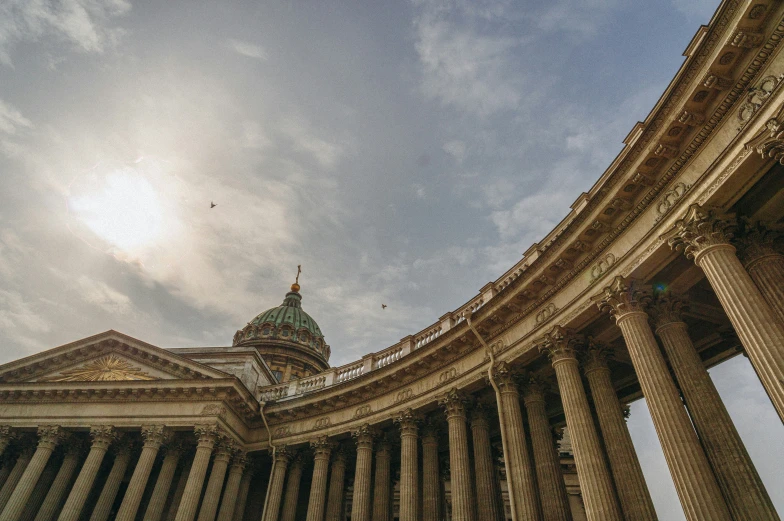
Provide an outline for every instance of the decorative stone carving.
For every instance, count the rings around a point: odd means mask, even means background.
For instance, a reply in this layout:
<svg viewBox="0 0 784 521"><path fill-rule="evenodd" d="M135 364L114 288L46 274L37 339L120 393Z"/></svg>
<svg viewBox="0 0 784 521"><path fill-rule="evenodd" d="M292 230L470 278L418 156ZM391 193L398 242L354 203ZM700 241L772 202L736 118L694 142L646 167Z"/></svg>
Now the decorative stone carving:
<svg viewBox="0 0 784 521"><path fill-rule="evenodd" d="M171 436L171 432L162 425L148 425L142 426L141 433L145 447L153 447L157 449Z"/></svg>
<svg viewBox="0 0 784 521"><path fill-rule="evenodd" d="M194 432L198 441L198 447L207 447L212 449L219 435L219 430L216 424L201 424L194 427Z"/></svg>
<svg viewBox="0 0 784 521"><path fill-rule="evenodd" d="M558 308L554 303L550 303L537 313L536 318L536 324L538 325L543 323L553 316L557 312Z"/></svg>
<svg viewBox="0 0 784 521"><path fill-rule="evenodd" d="M361 406L356 410L355 414L355 418L359 418L365 416L366 416L372 413L372 409L370 405L368 404L364 404L366 405Z"/></svg>
<svg viewBox="0 0 784 521"><path fill-rule="evenodd" d="M683 110L678 117L678 121L683 124L693 127L701 125L705 122L705 116L702 114L693 111Z"/></svg>
<svg viewBox="0 0 784 521"><path fill-rule="evenodd" d="M135 367L128 361L119 357L114 354L111 354L91 361L77 368L68 370L61 371L59 375L54 376L41 380L43 381L58 382L81 381L124 381L153 380L156 378L141 371L140 367Z"/></svg>
<svg viewBox="0 0 784 521"><path fill-rule="evenodd" d="M710 73L703 79L703 84L705 87L710 88L717 90L724 90L728 89L732 87L734 83L731 78L724 77L714 73Z"/></svg>
<svg viewBox="0 0 784 521"><path fill-rule="evenodd" d="M681 312L688 307L687 301L682 297L666 292L668 293L656 293L652 298L647 301L647 311L656 327L660 327L670 323L682 321Z"/></svg>
<svg viewBox="0 0 784 521"><path fill-rule="evenodd" d="M90 435L93 447L99 447L108 450L109 446L119 437L113 426L104 425L102 426L93 426L90 430Z"/></svg>
<svg viewBox="0 0 784 521"><path fill-rule="evenodd" d="M609 286L605 287L599 295L593 297L592 299L603 312L609 312L616 320L620 317L628 313L642 311L645 303L643 300L647 295L643 292L648 288L639 286L633 280L628 282L623 277L617 276Z"/></svg>
<svg viewBox="0 0 784 521"><path fill-rule="evenodd" d="M362 425L351 433L356 443L358 448L363 447L368 448L372 448L374 438L379 434L367 423Z"/></svg>
<svg viewBox="0 0 784 521"><path fill-rule="evenodd" d="M656 207L657 213L658 214L655 220L657 222L663 218L666 213L670 211L677 201L681 199L690 189L692 185L681 182L674 184L671 189L664 193Z"/></svg>
<svg viewBox="0 0 784 521"><path fill-rule="evenodd" d="M611 253L607 253L598 260L591 269L590 276L591 274L591 283L594 283L614 265L616 261L616 257Z"/></svg>
<svg viewBox="0 0 784 521"><path fill-rule="evenodd" d="M225 407L219 404L208 404L201 410L200 415L203 416L215 416L222 419L226 417L227 411Z"/></svg>
<svg viewBox="0 0 784 521"><path fill-rule="evenodd" d="M274 436L277 437L281 437L289 435L291 431L290 427L286 426L284 426L277 428L274 432Z"/></svg>
<svg viewBox="0 0 784 521"><path fill-rule="evenodd" d="M439 376L439 383L442 384L452 380L456 378L459 374L456 368L453 367L443 372Z"/></svg>
<svg viewBox="0 0 784 521"><path fill-rule="evenodd" d="M393 418L394 423L398 425L401 431L401 434L407 434L416 436L418 431L418 425L421 421L421 417L415 414L411 408L408 408L403 411Z"/></svg>
<svg viewBox="0 0 784 521"><path fill-rule="evenodd" d="M612 356L612 350L606 345L595 341L592 337L588 337L586 344L586 349L581 353L582 363L586 374L594 370L608 367L607 366L607 360Z"/></svg>
<svg viewBox="0 0 784 521"><path fill-rule="evenodd" d="M676 157L679 151L676 146L660 143L654 151L655 155L667 158L672 159Z"/></svg>
<svg viewBox="0 0 784 521"><path fill-rule="evenodd" d="M330 442L327 436L321 436L314 440L310 441L310 447L313 451L316 457L325 457L328 459L332 450L337 444Z"/></svg>
<svg viewBox="0 0 784 521"><path fill-rule="evenodd" d="M413 392L411 388L407 388L397 393L394 402L396 404L407 400L411 398L413 396Z"/></svg>
<svg viewBox="0 0 784 521"><path fill-rule="evenodd" d="M776 230L771 230L760 222L753 223L747 219L741 219L733 243L738 249L738 256L744 264L747 269L756 261L764 257L771 255L780 255L784 249L784 234Z"/></svg>
<svg viewBox="0 0 784 521"><path fill-rule="evenodd" d="M705 208L693 203L689 208L685 217L676 222L672 230L662 235L662 236L674 250L682 251L689 258L694 258L696 262L700 254L712 246L728 244L733 237L736 226L736 220L731 216L721 216L718 210L711 208Z"/></svg>
<svg viewBox="0 0 784 521"><path fill-rule="evenodd" d="M466 406L467 400L465 396L455 388L453 388L439 399L439 404L443 407L448 418L459 416L465 418L466 416Z"/></svg>
<svg viewBox="0 0 784 521"><path fill-rule="evenodd" d="M324 417L317 419L314 423L313 430L318 429L330 426L331 425L331 421L329 417Z"/></svg>
<svg viewBox="0 0 784 521"><path fill-rule="evenodd" d="M782 76L767 76L760 81L757 87L750 89L738 112L738 118L744 124L749 121L752 117L770 96L782 78ZM739 33L743 33L741 30Z"/></svg>
<svg viewBox="0 0 784 521"><path fill-rule="evenodd" d="M517 393L518 389L516 380L507 362L503 361L497 363L493 370L492 378L501 391L502 392L510 392Z"/></svg>
<svg viewBox="0 0 784 521"><path fill-rule="evenodd" d="M583 336L575 333L572 329L563 327L559 325L554 327L551 331L543 336L538 345L539 351L546 354L554 364L562 360L576 358L576 352L579 346L583 344L584 340Z"/></svg>
<svg viewBox="0 0 784 521"><path fill-rule="evenodd" d="M46 426L39 426L37 430L38 440L38 446L48 448L52 451L62 439L65 434L60 426L52 425L48 425Z"/></svg>

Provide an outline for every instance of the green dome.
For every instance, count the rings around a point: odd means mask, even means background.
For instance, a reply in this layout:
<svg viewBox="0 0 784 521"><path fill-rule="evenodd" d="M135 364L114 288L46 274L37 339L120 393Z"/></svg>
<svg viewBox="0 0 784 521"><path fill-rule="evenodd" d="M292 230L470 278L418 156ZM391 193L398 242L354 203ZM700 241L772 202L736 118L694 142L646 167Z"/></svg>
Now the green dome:
<svg viewBox="0 0 784 521"><path fill-rule="evenodd" d="M276 329L285 324L291 325L296 332L304 330L310 333L310 335L323 339L323 335L319 327L313 319L302 309L301 304L302 296L297 292L292 291L287 293L283 303L279 306L268 310L260 314L249 322L253 325L261 326L267 324Z"/></svg>

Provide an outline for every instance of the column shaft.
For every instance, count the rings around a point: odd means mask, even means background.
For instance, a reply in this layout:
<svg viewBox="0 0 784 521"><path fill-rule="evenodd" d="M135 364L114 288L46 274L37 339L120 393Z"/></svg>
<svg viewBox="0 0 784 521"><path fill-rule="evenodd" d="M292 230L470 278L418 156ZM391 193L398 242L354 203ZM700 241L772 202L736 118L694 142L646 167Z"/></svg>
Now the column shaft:
<svg viewBox="0 0 784 521"><path fill-rule="evenodd" d="M13 438L11 427L7 425L3 425L5 426L0 426L0 456L2 456Z"/></svg>
<svg viewBox="0 0 784 521"><path fill-rule="evenodd" d="M306 521L323 521L326 500L327 482L330 455L332 447L325 436L310 444L314 451L314 465Z"/></svg>
<svg viewBox="0 0 784 521"><path fill-rule="evenodd" d="M341 521L341 516L345 494L344 490L346 463L346 457L344 452L338 450L333 459L331 471L325 521Z"/></svg>
<svg viewBox="0 0 784 521"><path fill-rule="evenodd" d="M216 449L212 468L202 502L198 517L198 521L215 521L220 496L224 483L229 462L230 462L234 448L232 443L227 440L222 440Z"/></svg>
<svg viewBox="0 0 784 521"><path fill-rule="evenodd" d="M67 449L57 474L52 484L47 493L45 498L34 519L36 521L51 521L55 519L58 510L65 497L79 463L82 453L82 446L74 441Z"/></svg>
<svg viewBox="0 0 784 521"><path fill-rule="evenodd" d="M237 495L237 499L232 518L232 521L243 521L245 510L247 505L247 501L251 483L255 473L255 466L252 464L248 464L244 470Z"/></svg>
<svg viewBox="0 0 784 521"><path fill-rule="evenodd" d="M396 420L401 429L401 457L399 518L402 520L419 521L418 510L418 449L417 445L418 433L417 419L411 409L406 409Z"/></svg>
<svg viewBox="0 0 784 521"><path fill-rule="evenodd" d="M376 465L373 510L373 521L390 521L390 500L391 478L390 474L391 448L388 443L382 443L379 447L376 454Z"/></svg>
<svg viewBox="0 0 784 521"><path fill-rule="evenodd" d="M278 449L274 457L274 462L269 481L266 502L262 516L262 521L278 521L278 517L282 500L284 483L291 458L290 454L284 449Z"/></svg>
<svg viewBox="0 0 784 521"><path fill-rule="evenodd" d="M711 379L689 337L686 324L678 320L661 323L657 329L687 405L691 418L726 499L734 521L778 521L779 517L748 453Z"/></svg>
<svg viewBox="0 0 784 521"><path fill-rule="evenodd" d="M604 362L599 351L594 351L596 358L589 362L585 371L596 410L621 507L627 520L632 521L654 521L658 518L623 415L621 407L610 378L610 371Z"/></svg>
<svg viewBox="0 0 784 521"><path fill-rule="evenodd" d="M488 420L483 410L477 408L472 412L471 421L471 426L473 446L477 504L477 516L480 521L500 521L500 513L498 507L499 503L495 493L495 472L492 455Z"/></svg>
<svg viewBox="0 0 784 521"><path fill-rule="evenodd" d="M301 460L297 458L291 465L288 478L286 484L286 489L280 521L294 521L296 515L299 493L300 484L303 470L303 464Z"/></svg>
<svg viewBox="0 0 784 521"><path fill-rule="evenodd" d="M38 427L39 442L37 448L3 510L0 514L0 521L18 521L61 436L62 432L59 426Z"/></svg>
<svg viewBox="0 0 784 521"><path fill-rule="evenodd" d="M193 521L195 517L212 451L218 435L217 428L213 425L202 425L195 428L195 432L198 438L198 443L186 484L178 506L175 521Z"/></svg>
<svg viewBox="0 0 784 521"><path fill-rule="evenodd" d="M90 450L83 464L78 476L58 517L58 521L78 521L88 495L93 487L94 481L106 453L115 436L114 428L110 426L103 426L91 428L92 444Z"/></svg>
<svg viewBox="0 0 784 521"><path fill-rule="evenodd" d="M41 476L20 517L20 521L33 521L38 510L42 504L56 476L59 467L62 462L51 458L48 463Z"/></svg>
<svg viewBox="0 0 784 521"><path fill-rule="evenodd" d="M441 401L446 411L449 437L450 479L452 502L452 521L474 521L474 503L469 456L465 406L465 398L453 388Z"/></svg>
<svg viewBox="0 0 784 521"><path fill-rule="evenodd" d="M165 517L166 521L174 521L186 486L194 458L190 453L187 453L182 455L185 460L178 479L177 485L173 494Z"/></svg>
<svg viewBox="0 0 784 521"><path fill-rule="evenodd" d="M145 441L140 455L118 511L115 521L134 521L153 466L165 435L164 429L162 425L142 427L142 435Z"/></svg>
<svg viewBox="0 0 784 521"><path fill-rule="evenodd" d="M182 449L179 445L173 445L168 447L166 453L156 480L154 489L148 503L143 519L143 521L160 521L165 506L180 457Z"/></svg>
<svg viewBox="0 0 784 521"><path fill-rule="evenodd" d="M121 484L127 470L132 454L130 443L126 441L124 445L118 449L109 474L102 489L101 494L91 514L90 521L107 521Z"/></svg>
<svg viewBox="0 0 784 521"><path fill-rule="evenodd" d="M232 521L234 515L234 511L239 502L239 495L241 483L247 462L246 456L244 452L237 452L234 456L229 472L218 515L217 521Z"/></svg>
<svg viewBox="0 0 784 521"><path fill-rule="evenodd" d="M357 446L355 472L352 506L351 521L370 521L371 509L371 479L373 447L373 437L368 425L363 425L360 429L353 433Z"/></svg>
<svg viewBox="0 0 784 521"><path fill-rule="evenodd" d="M5 508L10 498L21 479L25 471L33 456L34 450L32 447L25 447L19 454L11 471L0 492L0 511Z"/></svg>
<svg viewBox="0 0 784 521"><path fill-rule="evenodd" d="M542 512L542 521L571 521L572 517L566 493L565 485L555 442L546 411L544 395L542 391L529 385L524 396L524 401L527 413Z"/></svg>
<svg viewBox="0 0 784 521"><path fill-rule="evenodd" d="M423 481L422 486L423 495L422 500L422 521L440 521L441 518L440 513L441 502L440 495L440 476L438 458L438 432L429 425L422 435L422 477Z"/></svg>

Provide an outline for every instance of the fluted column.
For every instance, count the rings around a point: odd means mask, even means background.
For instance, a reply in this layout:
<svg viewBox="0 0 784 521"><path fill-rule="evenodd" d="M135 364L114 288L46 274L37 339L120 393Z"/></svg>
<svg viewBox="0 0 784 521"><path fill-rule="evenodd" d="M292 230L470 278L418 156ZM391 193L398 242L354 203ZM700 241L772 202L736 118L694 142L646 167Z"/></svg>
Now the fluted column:
<svg viewBox="0 0 784 521"><path fill-rule="evenodd" d="M414 414L413 409L408 408L395 418L395 422L399 425L401 433L401 460L400 483L400 503L399 508L401 520L418 521L418 477L419 473L418 464L418 428L419 418Z"/></svg>
<svg viewBox="0 0 784 521"><path fill-rule="evenodd" d="M585 503L587 517L589 521L619 521L623 520L615 494L610 474L593 420L578 368L576 349L581 344L581 338L561 326L557 326L544 337L540 350L547 353L555 370L567 424L571 436L580 486Z"/></svg>
<svg viewBox="0 0 784 521"><path fill-rule="evenodd" d="M158 474L152 494L150 498L142 521L160 521L172 483L183 449L182 443L177 442L167 444L165 455Z"/></svg>
<svg viewBox="0 0 784 521"><path fill-rule="evenodd" d="M294 459L290 465L288 478L286 481L286 489L280 521L294 521L296 515L301 479L303 471L303 462L301 456Z"/></svg>
<svg viewBox="0 0 784 521"><path fill-rule="evenodd" d="M39 479L60 439L63 434L62 429L58 426L39 426L38 431L38 443L37 448L3 510L0 514L0 521L18 521Z"/></svg>
<svg viewBox="0 0 784 521"><path fill-rule="evenodd" d="M174 492L165 517L166 521L175 521L175 520L179 507L187 482L193 462L192 450L187 450L181 457L184 461Z"/></svg>
<svg viewBox="0 0 784 521"><path fill-rule="evenodd" d="M341 516L345 493L344 485L345 481L346 459L346 454L344 449L334 451L331 470L325 521L341 521Z"/></svg>
<svg viewBox="0 0 784 521"><path fill-rule="evenodd" d="M487 412L481 404L477 404L471 412L470 420L472 435L477 503L477 518L482 521L499 521L501 513L498 508L499 502L495 495L494 476L495 471L493 461Z"/></svg>
<svg viewBox="0 0 784 521"><path fill-rule="evenodd" d="M738 248L738 256L754 282L782 323L784 323L784 252L784 241L780 232L771 230L760 223L753 224L745 221L742 232L735 238L735 243Z"/></svg>
<svg viewBox="0 0 784 521"><path fill-rule="evenodd" d="M541 504L543 521L571 521L572 517L566 493L565 485L556 444L546 411L544 389L542 383L536 380L530 380L524 389L523 400L526 408L533 452L535 469Z"/></svg>
<svg viewBox="0 0 784 521"><path fill-rule="evenodd" d="M215 521L220 496L224 483L229 463L235 450L235 443L227 437L221 437L221 439L216 447L211 471L198 516L198 521Z"/></svg>
<svg viewBox="0 0 784 521"><path fill-rule="evenodd" d="M390 515L391 463L392 448L391 444L386 440L382 440L378 445L376 452L376 464L374 490L373 505L373 521L390 521ZM327 521L333 521L328 519Z"/></svg>
<svg viewBox="0 0 784 521"><path fill-rule="evenodd" d="M333 446L326 436L322 436L315 441L311 442L311 448L314 452L314 465L306 521L323 521L326 501L327 480L330 456ZM356 487L355 489L355 498L356 496Z"/></svg>
<svg viewBox="0 0 784 521"><path fill-rule="evenodd" d="M232 521L242 521L245 511L247 505L247 501L251 483L257 469L257 463L251 460L252 461L246 463L239 486L236 503L232 517Z"/></svg>
<svg viewBox="0 0 784 521"><path fill-rule="evenodd" d="M25 472L25 471L31 460L36 449L30 442L25 441L19 449L19 453L15 463L9 475L0 492L0 512L4 509Z"/></svg>
<svg viewBox="0 0 784 521"><path fill-rule="evenodd" d="M351 521L370 521L371 509L371 490L373 443L374 432L370 428L369 424L364 424L352 434L356 442L357 449L356 456L355 474L353 491Z"/></svg>
<svg viewBox="0 0 784 521"><path fill-rule="evenodd" d="M14 437L13 432L10 426L5 425L0 427L0 456L2 456L7 448Z"/></svg>
<svg viewBox="0 0 784 521"><path fill-rule="evenodd" d="M88 495L93 487L94 481L105 455L111 444L117 436L113 426L97 426L92 428L90 433L92 440L90 450L83 464L78 476L58 517L58 521L78 521Z"/></svg>
<svg viewBox="0 0 784 521"><path fill-rule="evenodd" d="M133 445L129 437L124 436L115 444L115 457L109 474L107 477L100 495L91 515L90 521L107 521L121 484L126 472L131 458Z"/></svg>
<svg viewBox="0 0 784 521"><path fill-rule="evenodd" d="M195 425L194 432L198 439L197 446L183 494L178 507L175 521L194 521L198 504L213 449L218 438L218 430L216 425Z"/></svg>
<svg viewBox="0 0 784 521"><path fill-rule="evenodd" d="M701 445L670 374L665 361L648 323L648 316L641 308L646 294L629 287L621 277L616 277L612 285L606 288L597 299L600 308L610 311L621 330L657 433L687 519L719 521L731 519L728 509Z"/></svg>
<svg viewBox="0 0 784 521"><path fill-rule="evenodd" d="M247 454L243 451L236 451L233 457L229 470L219 512L217 517L217 521L232 521L234 515L234 511L239 502L239 497L240 487L244 472L247 465Z"/></svg>
<svg viewBox="0 0 784 521"><path fill-rule="evenodd" d="M504 455L510 499L515 505L516 521L534 521L540 519L540 509L536 486L536 479L530 458L526 440L520 403L519 391L511 370L506 362L499 362L493 370L493 378L500 391L504 425L501 430L506 453Z"/></svg>
<svg viewBox="0 0 784 521"><path fill-rule="evenodd" d="M153 466L160 448L169 434L162 425L142 426L141 433L144 443L140 455L118 511L115 521L134 521Z"/></svg>
<svg viewBox="0 0 784 521"><path fill-rule="evenodd" d="M37 512L42 504L48 492L52 485L62 461L54 457L50 458L35 487L20 516L20 521L33 521ZM66 434L60 442L60 445L69 438Z"/></svg>
<svg viewBox="0 0 784 521"><path fill-rule="evenodd" d="M431 422L424 427L421 439L422 451L422 477L423 481L422 486L422 521L440 521L441 518L440 513L441 502L440 497L440 475L438 461L438 430Z"/></svg>
<svg viewBox="0 0 784 521"><path fill-rule="evenodd" d="M34 521L51 521L55 519L59 508L68 491L70 485L84 451L84 443L78 438L72 437L64 443L65 447L65 453L56 476L46 495L42 504L35 516Z"/></svg>
<svg viewBox="0 0 784 521"><path fill-rule="evenodd" d="M465 397L454 388L441 398L440 403L445 411L448 424L450 465L450 480L452 499L452 521L474 521L473 498L466 420Z"/></svg>
<svg viewBox="0 0 784 521"><path fill-rule="evenodd" d="M680 311L686 302L672 295L660 294L652 301L649 310L657 327L656 332L661 339L673 370L677 379L692 420L735 521L778 521L779 517L748 453L707 371L688 334L687 325L681 320Z"/></svg>
<svg viewBox="0 0 784 521"><path fill-rule="evenodd" d="M693 204L684 218L677 222L673 230L662 236L674 248L682 250L702 268L731 322L747 354L782 421L784 420L784 323L773 310L735 254L735 247L730 244L735 220L719 218L715 211L705 209Z"/></svg>
<svg viewBox="0 0 784 521"><path fill-rule="evenodd" d="M283 489L288 467L292 459L291 453L284 447L278 447L274 456L274 467L271 473L268 486L269 490L265 509L262 515L262 521L278 521L278 517L280 510L283 493Z"/></svg>
<svg viewBox="0 0 784 521"><path fill-rule="evenodd" d="M2 466L0 466L0 488L1 488L9 476L14 465L14 463L10 457L10 451L5 453L1 459L2 463Z"/></svg>
<svg viewBox="0 0 784 521"><path fill-rule="evenodd" d="M654 521L658 518L623 415L622 408L611 381L610 369L607 364L607 347L589 340L583 364L601 429L618 496L625 518L630 521Z"/></svg>

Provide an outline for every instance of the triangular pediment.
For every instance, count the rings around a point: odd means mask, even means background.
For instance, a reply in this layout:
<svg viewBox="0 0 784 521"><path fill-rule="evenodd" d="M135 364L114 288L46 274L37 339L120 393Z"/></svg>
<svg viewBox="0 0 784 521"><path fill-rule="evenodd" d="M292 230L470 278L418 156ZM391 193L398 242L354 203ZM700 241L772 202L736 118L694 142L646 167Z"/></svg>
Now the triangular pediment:
<svg viewBox="0 0 784 521"><path fill-rule="evenodd" d="M92 382L174 380L225 379L231 375L114 331L108 332L58 347L0 366L0 382L37 383L78 382Z"/></svg>

